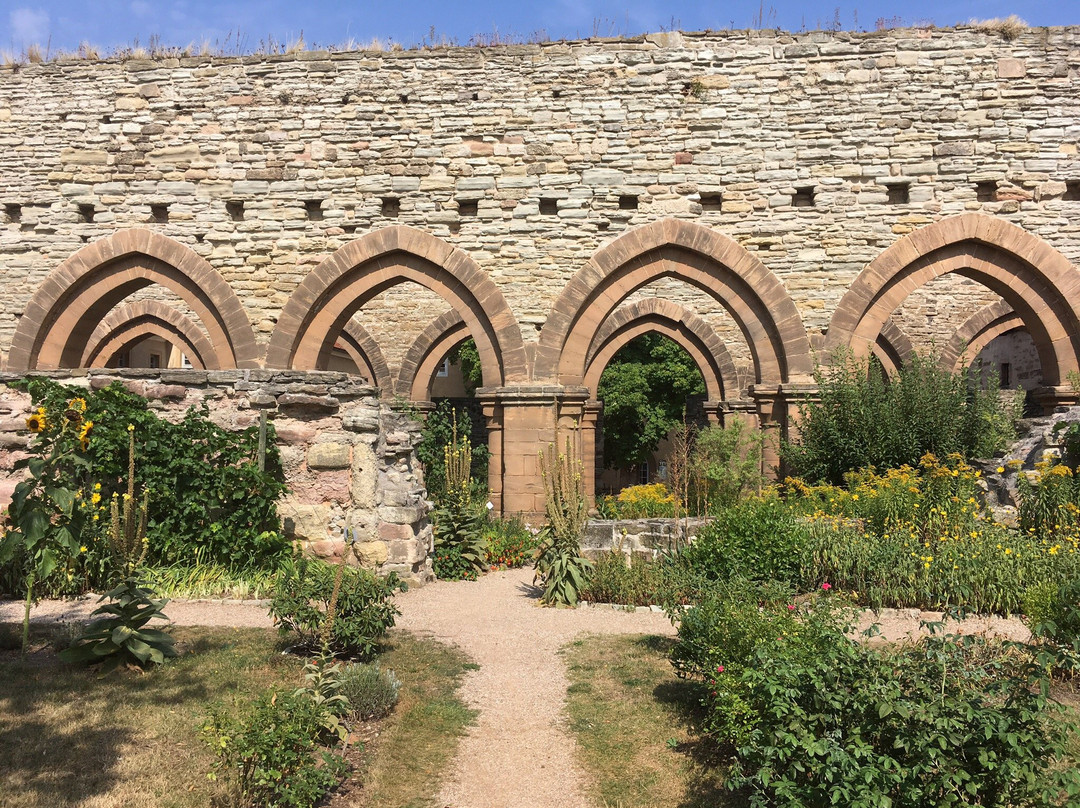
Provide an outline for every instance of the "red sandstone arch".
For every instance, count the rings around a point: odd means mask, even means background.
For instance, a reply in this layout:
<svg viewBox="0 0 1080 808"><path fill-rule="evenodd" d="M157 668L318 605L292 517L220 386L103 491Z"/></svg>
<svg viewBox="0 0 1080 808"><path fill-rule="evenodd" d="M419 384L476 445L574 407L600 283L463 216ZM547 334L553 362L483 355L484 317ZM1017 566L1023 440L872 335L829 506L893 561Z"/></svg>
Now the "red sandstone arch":
<svg viewBox="0 0 1080 808"><path fill-rule="evenodd" d="M495 385L528 380L525 351L518 324L497 286L464 252L424 232L406 226L393 226L371 233L344 246L319 264L299 285L284 308L270 340L266 363L271 368L317 369L325 366L332 346L353 314L376 295L403 281L414 281L441 296L462 317L477 344L486 382Z"/></svg>
<svg viewBox="0 0 1080 808"><path fill-rule="evenodd" d="M985 306L965 321L951 337L940 357L940 366L954 372L962 369L963 365L973 360L996 337L1025 327L1022 320L1007 302L1003 300Z"/></svg>
<svg viewBox="0 0 1080 808"><path fill-rule="evenodd" d="M434 320L417 338L410 347L400 367L395 390L397 394L415 402L429 401L430 391L432 378L443 358L449 350L470 336L468 328L461 316L455 310L450 310Z"/></svg>
<svg viewBox="0 0 1080 808"><path fill-rule="evenodd" d="M1044 385L1059 386L1068 372L1077 370L1080 350L1080 274L1067 259L1044 241L1003 220L979 214L966 214L933 223L896 242L863 270L842 299L832 319L826 339L827 347L849 346L856 355L864 355L876 341L887 318L911 292L939 276L953 272L982 283L1003 298L1012 307L1033 338L1041 360Z"/></svg>
<svg viewBox="0 0 1080 808"><path fill-rule="evenodd" d="M597 333L587 357L583 383L595 397L601 374L615 354L633 339L646 333L659 333L672 339L691 355L704 379L709 400L720 402L739 389L737 373L726 346L713 329L699 315L673 302L656 298L650 298L616 310Z"/></svg>
<svg viewBox="0 0 1080 808"><path fill-rule="evenodd" d="M89 339L79 363L79 367L104 367L117 353L125 350L147 336L159 336L180 349L188 358L194 369L220 369L211 343L196 323L182 313L159 301L141 300L119 307L102 320Z"/></svg>
<svg viewBox="0 0 1080 808"><path fill-rule="evenodd" d="M360 371L370 382L386 394L392 392L392 377L380 347L365 328L354 320L349 320L335 345L346 352Z"/></svg>
<svg viewBox="0 0 1080 808"><path fill-rule="evenodd" d="M207 334L218 367L258 367L254 332L239 300L227 282L202 258L182 244L152 231L138 228L118 232L81 249L50 273L28 302L16 330L8 357L8 370L46 369L78 366L92 333L110 310L135 291L157 283L178 294L198 317Z"/></svg>
<svg viewBox="0 0 1080 808"><path fill-rule="evenodd" d="M891 318L883 326L876 340L873 353L880 363L887 377L892 378L914 352L914 348L909 338L904 332Z"/></svg>
<svg viewBox="0 0 1080 808"><path fill-rule="evenodd" d="M678 278L708 293L728 310L741 329L753 355L756 382L778 383L811 373L809 343L800 315L782 283L775 275L734 240L699 225L671 219L649 224L626 233L597 252L569 283L556 301L541 332L537 349L534 378L570 385L582 385L589 347L605 321L626 297L652 281L664 277Z"/></svg>

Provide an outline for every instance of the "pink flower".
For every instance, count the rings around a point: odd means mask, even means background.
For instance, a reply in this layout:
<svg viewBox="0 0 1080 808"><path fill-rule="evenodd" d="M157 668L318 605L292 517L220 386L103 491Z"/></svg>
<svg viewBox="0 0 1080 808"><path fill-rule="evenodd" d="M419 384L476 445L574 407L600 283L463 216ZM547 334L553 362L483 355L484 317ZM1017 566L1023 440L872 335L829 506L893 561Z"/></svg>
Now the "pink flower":
<svg viewBox="0 0 1080 808"><path fill-rule="evenodd" d="M790 611L794 611L796 607L795 606L794 604L789 604L786 608Z"/></svg>
<svg viewBox="0 0 1080 808"><path fill-rule="evenodd" d="M822 584L822 590L827 591L831 589L833 587L828 583L827 582Z"/></svg>
<svg viewBox="0 0 1080 808"><path fill-rule="evenodd" d="M724 666L722 665L718 665L717 668L717 672L720 673L724 672Z"/></svg>

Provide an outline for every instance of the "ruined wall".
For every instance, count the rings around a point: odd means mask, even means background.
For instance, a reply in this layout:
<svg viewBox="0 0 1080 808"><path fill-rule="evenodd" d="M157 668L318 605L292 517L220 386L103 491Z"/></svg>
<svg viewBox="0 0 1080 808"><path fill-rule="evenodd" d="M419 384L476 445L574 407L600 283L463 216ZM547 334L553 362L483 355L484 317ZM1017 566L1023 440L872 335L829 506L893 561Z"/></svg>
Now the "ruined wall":
<svg viewBox="0 0 1080 808"><path fill-rule="evenodd" d="M290 293L315 264L349 240L390 224L411 224L464 250L497 284L519 320L526 343L534 342L555 296L596 250L628 229L666 217L693 220L732 237L782 278L812 335L825 329L839 299L861 268L902 235L934 220L971 210L994 214L1037 234L1077 265L1080 254L1080 28L1027 30L1010 42L997 33L966 29L849 33L716 32L488 48L81 62L0 66L0 352L5 354L26 302L47 273L85 244L131 226L149 227L193 249L219 271L238 294L263 345ZM936 283L933 307L918 298L897 315L913 342L947 341L951 329L988 301L986 290L949 278ZM447 308L440 300L391 290L358 315L394 363L413 336ZM740 368L750 364L746 342L719 305L676 284L659 285L664 296L685 301L717 328Z"/></svg>
<svg viewBox="0 0 1080 808"><path fill-rule="evenodd" d="M289 492L278 505L286 535L315 555L335 561L345 550L344 529L356 532L355 561L385 573L392 571L411 581L423 582L433 578L429 552L433 544L425 491L413 449L419 438L419 425L378 401L374 390L344 373L246 370L219 371L112 369L43 374L64 383L98 389L116 381L145 398L160 416L179 420L188 408L207 403L211 420L228 429L239 430L258 423L261 412L266 412L275 429ZM0 498L8 499L17 479L11 474L12 464L22 455L31 438L24 423L31 410L29 395L0 385ZM12 374L0 374L0 383L13 380Z"/></svg>

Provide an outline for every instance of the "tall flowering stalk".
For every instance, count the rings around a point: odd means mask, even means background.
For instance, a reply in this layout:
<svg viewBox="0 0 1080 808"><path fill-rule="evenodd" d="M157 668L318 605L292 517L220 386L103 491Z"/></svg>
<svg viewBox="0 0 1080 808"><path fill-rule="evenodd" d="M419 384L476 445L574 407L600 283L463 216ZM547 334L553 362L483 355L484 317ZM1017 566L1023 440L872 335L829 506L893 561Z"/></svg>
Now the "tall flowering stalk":
<svg viewBox="0 0 1080 808"><path fill-rule="evenodd" d="M576 605L579 591L585 588L587 572L593 565L581 555L580 541L588 516L588 509L584 485L584 470L571 438L567 436L564 453L557 452L555 444L540 452L540 464L545 487L545 511L548 521L536 563L536 579L543 581L544 592L541 600L546 605Z"/></svg>

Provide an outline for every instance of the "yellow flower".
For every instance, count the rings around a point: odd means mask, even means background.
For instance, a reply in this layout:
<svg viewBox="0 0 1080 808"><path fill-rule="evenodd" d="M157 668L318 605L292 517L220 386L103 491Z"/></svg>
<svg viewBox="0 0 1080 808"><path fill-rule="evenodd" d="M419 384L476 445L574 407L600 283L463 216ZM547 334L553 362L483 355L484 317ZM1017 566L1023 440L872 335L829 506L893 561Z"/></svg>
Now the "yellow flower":
<svg viewBox="0 0 1080 808"><path fill-rule="evenodd" d="M1002 466L998 466L996 470L997 474L1001 474L1005 473L1005 468Z"/></svg>
<svg viewBox="0 0 1080 808"><path fill-rule="evenodd" d="M84 398L78 397L68 401L68 409L74 410L80 413L86 412L87 404Z"/></svg>
<svg viewBox="0 0 1080 808"><path fill-rule="evenodd" d="M47 421L45 409L43 407L39 407L36 412L29 417L26 421L27 429L34 433L39 433L43 431L47 428Z"/></svg>
<svg viewBox="0 0 1080 808"><path fill-rule="evenodd" d="M97 505L101 500L101 494L95 491L91 496L91 503Z"/></svg>
<svg viewBox="0 0 1080 808"><path fill-rule="evenodd" d="M88 549L86 545L82 545L80 548L80 553L85 553L89 550Z"/></svg>

